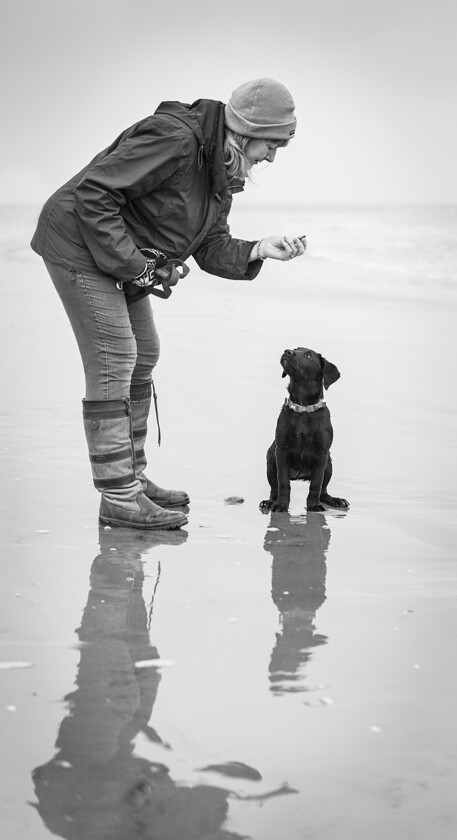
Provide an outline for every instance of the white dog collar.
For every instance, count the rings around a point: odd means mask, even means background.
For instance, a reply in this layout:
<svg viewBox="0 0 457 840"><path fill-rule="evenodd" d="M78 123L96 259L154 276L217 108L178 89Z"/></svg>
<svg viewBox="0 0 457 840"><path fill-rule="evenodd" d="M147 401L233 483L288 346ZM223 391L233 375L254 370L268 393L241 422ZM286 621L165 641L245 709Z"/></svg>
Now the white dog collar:
<svg viewBox="0 0 457 840"><path fill-rule="evenodd" d="M322 399L317 403L312 405L306 406L301 405L293 402L288 396L285 400L285 405L292 410L299 413L312 413L326 406L326 402Z"/></svg>

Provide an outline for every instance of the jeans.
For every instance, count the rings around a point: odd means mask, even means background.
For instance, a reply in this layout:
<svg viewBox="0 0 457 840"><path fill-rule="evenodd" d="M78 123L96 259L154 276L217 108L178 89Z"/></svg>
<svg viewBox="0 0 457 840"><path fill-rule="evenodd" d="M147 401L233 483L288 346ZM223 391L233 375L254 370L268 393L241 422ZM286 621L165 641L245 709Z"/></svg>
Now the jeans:
<svg viewBox="0 0 457 840"><path fill-rule="evenodd" d="M130 395L131 386L150 383L152 371L158 361L160 350L160 343L154 320L149 295L127 308L125 294L116 288L115 280L106 275L96 275L77 270L73 270L45 261L46 268L62 301L76 338L84 367L86 386L85 400L117 400Z"/></svg>

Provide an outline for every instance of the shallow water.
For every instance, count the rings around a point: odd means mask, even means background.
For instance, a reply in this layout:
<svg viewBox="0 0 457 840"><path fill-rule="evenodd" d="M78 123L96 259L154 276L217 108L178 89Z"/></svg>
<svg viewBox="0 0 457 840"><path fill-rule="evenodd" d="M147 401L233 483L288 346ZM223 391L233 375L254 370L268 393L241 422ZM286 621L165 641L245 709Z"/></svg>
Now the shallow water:
<svg viewBox="0 0 457 840"><path fill-rule="evenodd" d="M401 278L388 284L330 268L312 258L287 274L268 264L254 285L202 277L194 268L186 286L155 307L164 350L156 375L163 439L158 451L152 421L148 449L152 475L159 483L187 487L192 498L188 527L180 534L151 534L99 529L80 419L82 376L73 339L39 262L26 260L3 259L2 270L9 280L4 299L3 407L0 494L2 513L0 662L31 665L0 671L2 810L5 836L10 840L57 836L79 840L128 840L137 836L173 840L343 838L446 840L455 837L457 762L455 641L457 584L455 554L456 393L452 388L455 339L455 298L424 283L421 296ZM268 494L263 462L285 391L278 360L284 346L310 345L339 366L342 377L326 394L335 430L333 492L351 500L349 513L305 514L306 484L293 484L290 514L261 514L257 503ZM16 340L19 315L29 341ZM245 499L240 505L223 503L231 495Z"/></svg>

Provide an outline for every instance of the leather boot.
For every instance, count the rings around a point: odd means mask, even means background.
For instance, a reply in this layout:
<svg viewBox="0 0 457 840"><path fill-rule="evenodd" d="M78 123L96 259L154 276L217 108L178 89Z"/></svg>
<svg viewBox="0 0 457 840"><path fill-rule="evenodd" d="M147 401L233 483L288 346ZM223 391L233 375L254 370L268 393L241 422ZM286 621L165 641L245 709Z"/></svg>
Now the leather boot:
<svg viewBox="0 0 457 840"><path fill-rule="evenodd" d="M186 506L190 501L188 494L184 491L163 489L148 479L144 473L147 463L145 452L145 445L147 433L147 423L151 404L152 382L144 384L132 384L130 392L132 415L133 437L135 449L136 474L141 483L144 495L158 505L168 507Z"/></svg>
<svg viewBox="0 0 457 840"><path fill-rule="evenodd" d="M106 525L142 529L163 529L168 530L179 528L188 521L183 512L167 510L156 504L144 495L141 482L136 476L130 399L126 397L118 400L88 401L83 399L83 413L84 425L93 475L94 485L102 494L99 515L99 523Z"/></svg>

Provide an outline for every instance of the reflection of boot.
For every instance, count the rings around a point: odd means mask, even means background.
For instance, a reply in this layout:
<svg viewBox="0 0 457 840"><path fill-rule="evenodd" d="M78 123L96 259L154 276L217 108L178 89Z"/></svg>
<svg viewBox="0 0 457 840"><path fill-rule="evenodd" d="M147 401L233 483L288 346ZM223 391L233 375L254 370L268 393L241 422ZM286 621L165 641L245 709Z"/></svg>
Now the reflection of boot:
<svg viewBox="0 0 457 840"><path fill-rule="evenodd" d="M141 483L144 495L157 504L164 507L184 506L188 504L190 500L188 494L184 491L166 490L151 482L144 474L147 462L144 448L147 434L147 424L151 403L152 382L144 384L132 384L130 393L131 399L132 419L136 466L136 474Z"/></svg>
<svg viewBox="0 0 457 840"><path fill-rule="evenodd" d="M146 497L142 491L142 485L135 472L135 460L132 437L130 398L101 401L83 401L83 414L85 430L95 487L102 493L99 516L100 523L107 525L144 529L170 529L179 528L186 523L187 519L183 513L166 510L156 504Z"/></svg>
<svg viewBox="0 0 457 840"><path fill-rule="evenodd" d="M186 531L144 532L121 529L99 530L100 551L91 568L90 590L78 633L81 651L74 692L67 696L68 706L58 734L55 755L32 773L37 802L33 804L46 828L41 831L68 840L124 840L141 837L145 840L242 840L241 835L225 830L230 792L222 787L200 784L187 788L174 782L165 764L145 757L144 738L149 740L166 760L168 746L153 727L153 709L163 676L157 668L135 668L135 661L158 658L159 652L149 637L147 608L142 590L144 573L142 563L149 551L162 545L180 545L186 540Z"/></svg>
<svg viewBox="0 0 457 840"><path fill-rule="evenodd" d="M98 536L101 555L114 561L126 563L139 561L143 555L147 555L152 548L163 546L179 546L185 543L188 537L187 531L182 529L164 532L151 532L143 533L139 531L111 529L100 526Z"/></svg>

